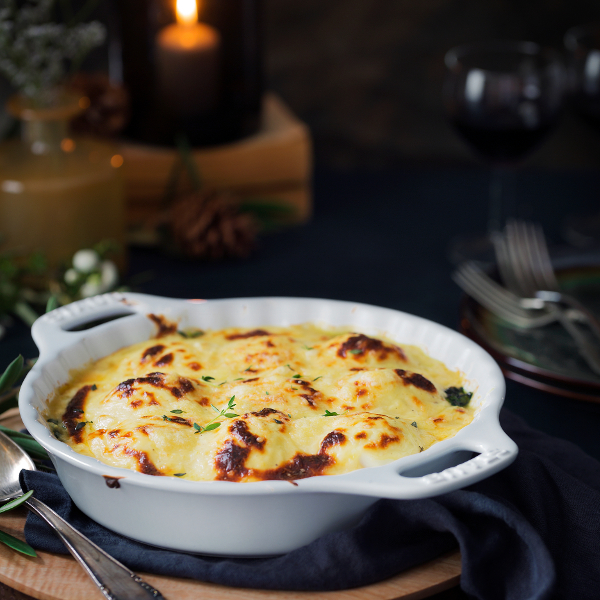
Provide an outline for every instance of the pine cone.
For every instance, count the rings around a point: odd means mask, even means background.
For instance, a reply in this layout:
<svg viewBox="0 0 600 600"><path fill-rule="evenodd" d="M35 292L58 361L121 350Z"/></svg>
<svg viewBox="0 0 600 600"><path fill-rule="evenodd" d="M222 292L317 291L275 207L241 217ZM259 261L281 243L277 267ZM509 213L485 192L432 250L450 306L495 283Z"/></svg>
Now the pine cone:
<svg viewBox="0 0 600 600"><path fill-rule="evenodd" d="M82 73L75 74L69 83L69 88L89 100L89 105L72 121L71 126L74 131L81 133L86 133L104 137L115 137L126 127L130 114L129 97L127 91L120 85L111 81L107 75L102 73Z"/></svg>
<svg viewBox="0 0 600 600"><path fill-rule="evenodd" d="M174 242L184 254L190 257L216 260L232 257L247 257L254 247L257 231L256 223L250 214L240 213L238 203L230 193L211 190L204 190L183 195L172 202L170 224Z"/></svg>

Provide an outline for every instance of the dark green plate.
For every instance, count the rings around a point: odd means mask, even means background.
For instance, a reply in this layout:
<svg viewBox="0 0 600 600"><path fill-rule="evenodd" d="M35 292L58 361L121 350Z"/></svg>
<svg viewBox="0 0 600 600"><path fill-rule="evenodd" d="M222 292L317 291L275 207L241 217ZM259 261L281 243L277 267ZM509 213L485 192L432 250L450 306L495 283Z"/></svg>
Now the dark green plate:
<svg viewBox="0 0 600 600"><path fill-rule="evenodd" d="M527 385L565 396L589 401L600 402L600 376L593 372L580 355L574 342L561 325L556 323L538 329L519 329L512 327L470 298L465 296L461 305L461 331L484 347L498 361L506 376ZM590 264L557 268L557 276L563 291L575 297L600 316L600 264Z"/></svg>

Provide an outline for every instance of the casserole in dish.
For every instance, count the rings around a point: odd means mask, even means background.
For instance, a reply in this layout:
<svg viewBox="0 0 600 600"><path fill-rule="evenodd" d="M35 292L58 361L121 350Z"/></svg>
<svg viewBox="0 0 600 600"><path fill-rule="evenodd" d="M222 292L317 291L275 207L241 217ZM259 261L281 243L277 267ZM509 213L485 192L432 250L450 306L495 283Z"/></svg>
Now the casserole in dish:
<svg viewBox="0 0 600 600"><path fill-rule="evenodd" d="M63 307L40 318L33 326L33 335L41 356L22 386L19 403L23 422L34 437L46 448L67 491L81 510L104 526L136 540L183 551L242 556L256 556L284 553L310 542L322 534L354 523L377 498L426 498L469 485L502 469L516 458L516 445L499 429L498 414L504 395L504 382L498 366L485 351L461 335L429 321L397 311L348 302L308 299L270 298L188 301L127 293L98 296ZM102 464L94 458L78 454L51 434L44 417L49 397L69 379L69 372L118 349L154 337L157 327L149 315L162 315L168 322L177 322L180 328L220 329L231 327L285 326L302 323L318 323L391 339L395 342L420 346L451 369L461 371L474 395L471 401L476 413L473 421L453 437L437 443L423 452L382 465L359 469L348 473L307 478L294 481L270 480L241 483L226 481L187 481L169 477L158 477ZM81 326L92 321L124 315L119 319L84 330ZM473 452L478 455L463 463Z"/></svg>

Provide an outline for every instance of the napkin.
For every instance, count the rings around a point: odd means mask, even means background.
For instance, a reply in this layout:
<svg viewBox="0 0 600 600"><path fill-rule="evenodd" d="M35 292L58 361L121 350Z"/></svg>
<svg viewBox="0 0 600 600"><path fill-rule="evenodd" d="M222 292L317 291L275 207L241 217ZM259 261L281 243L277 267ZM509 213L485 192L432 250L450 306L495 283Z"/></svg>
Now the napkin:
<svg viewBox="0 0 600 600"><path fill-rule="evenodd" d="M600 463L572 444L531 429L518 417L503 409L501 416L502 427L518 444L520 452L515 462L505 470L471 487L430 499L416 500L380 500L371 507L356 526L345 531L327 534L308 545L284 555L270 558L238 559L185 554L153 547L127 539L104 528L87 517L75 506L54 474L23 471L20 479L24 490L34 489L36 496L55 510L75 527L132 570L201 580L231 586L268 589L316 591L336 590L368 585L383 580L459 546L462 554L461 586L465 592L480 600L500 600L597 599L600 588ZM27 542L37 549L58 553L68 553L61 542L40 518L30 512L27 518L25 533Z"/></svg>

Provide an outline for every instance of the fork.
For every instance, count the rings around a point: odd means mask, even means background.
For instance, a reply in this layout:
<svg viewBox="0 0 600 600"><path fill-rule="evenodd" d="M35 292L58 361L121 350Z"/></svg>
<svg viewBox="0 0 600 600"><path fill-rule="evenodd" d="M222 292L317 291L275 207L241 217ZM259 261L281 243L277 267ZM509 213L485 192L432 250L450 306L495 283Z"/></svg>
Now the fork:
<svg viewBox="0 0 600 600"><path fill-rule="evenodd" d="M452 274L452 279L470 296L493 313L501 317L510 324L529 329L545 326L557 320L556 314L544 310L540 313L539 307L530 307L529 299L521 298L497 283L490 277L475 263L470 260L461 264Z"/></svg>
<svg viewBox="0 0 600 600"><path fill-rule="evenodd" d="M499 234L494 235L493 242L501 278L509 290L520 296L531 298L530 308L541 307L550 303L557 305L563 304L575 310L570 313L580 321L585 322L600 342L600 321L592 312L575 298L562 292L554 272L543 230L539 225L517 220L509 220L506 226L505 235Z"/></svg>
<svg viewBox="0 0 600 600"><path fill-rule="evenodd" d="M553 268L541 226L516 220L512 220L507 223L504 235L498 234L492 236L499 270L503 281L511 292L518 296L529 297L529 307L535 308L536 301L560 322L576 343L580 353L595 373L600 374L600 345L592 343L573 321L573 316L585 322L600 342L600 324L594 315L576 299L561 292ZM563 309L563 304L575 310L569 313Z"/></svg>

